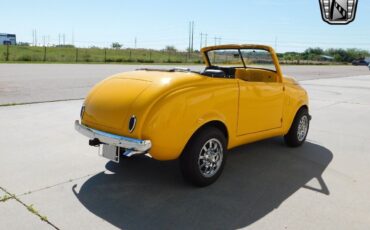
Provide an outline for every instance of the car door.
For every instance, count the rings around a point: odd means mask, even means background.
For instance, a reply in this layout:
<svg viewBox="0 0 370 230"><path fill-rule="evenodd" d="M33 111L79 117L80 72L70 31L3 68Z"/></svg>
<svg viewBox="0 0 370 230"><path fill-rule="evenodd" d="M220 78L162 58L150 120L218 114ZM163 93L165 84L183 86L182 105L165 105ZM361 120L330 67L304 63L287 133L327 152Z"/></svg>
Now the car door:
<svg viewBox="0 0 370 230"><path fill-rule="evenodd" d="M250 134L280 128L282 125L282 119L284 95L283 83L277 82L252 82L238 79L239 87L239 108L238 121L237 134L240 135Z"/></svg>

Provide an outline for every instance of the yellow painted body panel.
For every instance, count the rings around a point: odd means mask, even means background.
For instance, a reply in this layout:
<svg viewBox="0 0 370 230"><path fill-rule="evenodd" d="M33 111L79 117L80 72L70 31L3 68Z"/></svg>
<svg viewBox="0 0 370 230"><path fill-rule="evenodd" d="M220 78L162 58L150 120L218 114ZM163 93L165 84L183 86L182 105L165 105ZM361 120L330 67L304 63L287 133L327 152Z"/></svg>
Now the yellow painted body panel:
<svg viewBox="0 0 370 230"><path fill-rule="evenodd" d="M152 146L150 153L156 160L171 160L179 157L192 135L205 124L215 121L221 122L227 128L228 144L228 149L244 144L275 136L283 135L288 132L297 111L303 106L308 106L308 100L307 93L297 82L290 78L283 77L274 52L271 48L264 46L259 46L271 52L277 68L276 73L270 71L237 69L235 79L221 78L213 78L190 72L137 71L118 74L107 79L96 85L91 91L85 101L85 109L82 124L95 129L123 136L145 140L151 140ZM136 129L130 134L128 127L129 119L133 114L137 117ZM265 82L260 82L263 78Z"/></svg>
<svg viewBox="0 0 370 230"><path fill-rule="evenodd" d="M239 80L240 94L238 128L237 134L240 135L250 134L273 129L282 128L282 113L284 97L283 86L281 83L250 82Z"/></svg>

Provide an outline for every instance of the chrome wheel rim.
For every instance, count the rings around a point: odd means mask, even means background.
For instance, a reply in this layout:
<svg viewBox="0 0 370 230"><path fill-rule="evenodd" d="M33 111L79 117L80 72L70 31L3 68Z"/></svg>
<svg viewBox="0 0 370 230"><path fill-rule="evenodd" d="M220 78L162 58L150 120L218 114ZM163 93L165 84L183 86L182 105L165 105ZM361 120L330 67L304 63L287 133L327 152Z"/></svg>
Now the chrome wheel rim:
<svg viewBox="0 0 370 230"><path fill-rule="evenodd" d="M202 175L207 178L214 176L217 173L221 166L223 159L223 149L222 145L220 141L214 138L209 140L202 147L199 155L198 164L199 169Z"/></svg>
<svg viewBox="0 0 370 230"><path fill-rule="evenodd" d="M305 138L307 134L308 128L308 118L305 114L304 116L302 116L299 122L298 127L297 133L297 137L299 141L303 141Z"/></svg>

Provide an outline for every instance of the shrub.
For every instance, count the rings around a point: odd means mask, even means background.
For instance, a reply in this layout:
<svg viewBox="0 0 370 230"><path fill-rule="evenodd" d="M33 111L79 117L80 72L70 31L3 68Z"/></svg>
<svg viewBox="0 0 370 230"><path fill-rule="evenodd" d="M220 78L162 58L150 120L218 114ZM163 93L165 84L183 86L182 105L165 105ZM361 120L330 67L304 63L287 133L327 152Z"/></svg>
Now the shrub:
<svg viewBox="0 0 370 230"><path fill-rule="evenodd" d="M22 55L16 58L16 61L33 61L32 58L32 56L28 54L23 54L25 55Z"/></svg>

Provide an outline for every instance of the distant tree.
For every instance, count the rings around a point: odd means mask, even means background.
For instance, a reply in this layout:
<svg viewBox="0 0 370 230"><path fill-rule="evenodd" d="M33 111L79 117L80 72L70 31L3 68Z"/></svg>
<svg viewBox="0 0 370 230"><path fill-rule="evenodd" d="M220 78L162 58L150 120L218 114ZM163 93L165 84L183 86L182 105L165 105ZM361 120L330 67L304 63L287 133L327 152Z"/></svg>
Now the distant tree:
<svg viewBox="0 0 370 230"><path fill-rule="evenodd" d="M352 62L353 60L362 59L366 58L366 57L370 56L370 54L369 52L365 50L357 49L351 48L353 49L345 49L347 50L341 49L328 49L327 48L326 53L332 56L334 56L335 60L339 62Z"/></svg>
<svg viewBox="0 0 370 230"><path fill-rule="evenodd" d="M283 54L283 60L291 61L292 60L318 60L316 61L322 60L322 56L324 55L333 57L336 62L345 62L349 63L353 61L354 60L360 60L370 56L370 52L366 50L359 49L353 48L350 49L332 48L324 50L320 48L307 48L303 53L293 52L287 52Z"/></svg>
<svg viewBox="0 0 370 230"><path fill-rule="evenodd" d="M365 58L370 56L369 52L365 50L355 49L356 48L353 48L345 50L347 51L347 55L349 59L365 59Z"/></svg>
<svg viewBox="0 0 370 230"><path fill-rule="evenodd" d="M297 52L287 52L283 54L282 58L285 60L290 61L302 59L302 54Z"/></svg>
<svg viewBox="0 0 370 230"><path fill-rule="evenodd" d="M54 47L65 48L75 48L75 46L71 44L60 44L62 45L57 45Z"/></svg>
<svg viewBox="0 0 370 230"><path fill-rule="evenodd" d="M330 48L331 49L327 49L326 52L328 54L331 56L333 56L335 61L340 62L350 62L354 60L350 60L348 57L346 50L342 49L338 49Z"/></svg>
<svg viewBox="0 0 370 230"><path fill-rule="evenodd" d="M164 50L168 52L177 52L177 49L173 46L166 46Z"/></svg>
<svg viewBox="0 0 370 230"><path fill-rule="evenodd" d="M123 45L117 42L113 42L111 46L113 49L120 49L124 46Z"/></svg>
<svg viewBox="0 0 370 230"><path fill-rule="evenodd" d="M320 59L320 55L323 55L324 54L324 50L320 48L316 47L318 48L309 48L304 51L302 55L302 58L305 60L316 60Z"/></svg>
<svg viewBox="0 0 370 230"><path fill-rule="evenodd" d="M18 42L17 45L20 46L30 46L30 43L26 42Z"/></svg>
<svg viewBox="0 0 370 230"><path fill-rule="evenodd" d="M304 53L319 55L323 55L324 54L324 50L318 47L314 48L310 48L306 49Z"/></svg>

